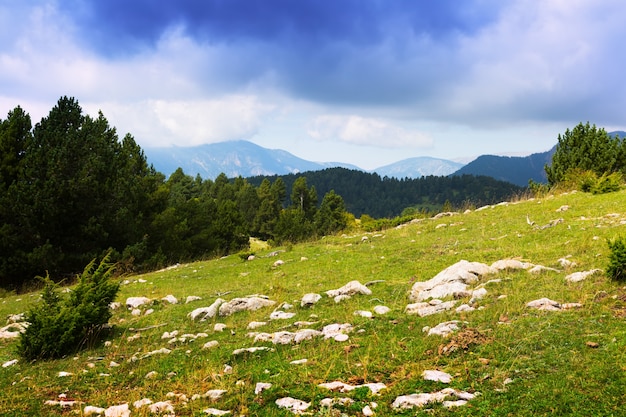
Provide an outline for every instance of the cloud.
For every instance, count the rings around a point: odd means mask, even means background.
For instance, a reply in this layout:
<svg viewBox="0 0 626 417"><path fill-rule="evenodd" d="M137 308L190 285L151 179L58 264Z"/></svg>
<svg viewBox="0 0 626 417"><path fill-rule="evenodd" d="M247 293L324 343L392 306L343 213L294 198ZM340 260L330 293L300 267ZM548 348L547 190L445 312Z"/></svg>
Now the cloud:
<svg viewBox="0 0 626 417"><path fill-rule="evenodd" d="M308 130L309 136L320 141L335 140L363 146L372 146L392 148L405 147L413 147L426 148L432 146L433 141L430 137L421 133L404 129L379 119L361 117L354 115L347 116L339 115L325 115L315 118L310 124Z"/></svg>
<svg viewBox="0 0 626 417"><path fill-rule="evenodd" d="M166 146L172 144L179 146L190 146L231 140L250 139L257 133L265 118L274 110L274 106L263 102L253 96L234 95L212 100L183 101L179 100L149 100L131 103L105 103L105 115L111 124L117 126L119 130L131 132L141 144L146 143L150 146ZM94 104L84 106L89 113L97 111Z"/></svg>

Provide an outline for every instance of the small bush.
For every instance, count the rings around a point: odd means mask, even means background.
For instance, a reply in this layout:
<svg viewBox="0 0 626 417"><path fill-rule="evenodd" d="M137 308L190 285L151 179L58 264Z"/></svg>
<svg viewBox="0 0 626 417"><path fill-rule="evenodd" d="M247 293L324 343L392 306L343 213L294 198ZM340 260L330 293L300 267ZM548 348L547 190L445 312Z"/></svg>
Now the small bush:
<svg viewBox="0 0 626 417"><path fill-rule="evenodd" d="M622 174L619 172L606 173L600 176L590 170L583 170L576 168L577 169L572 169L567 172L563 184L566 188L574 189L595 194L601 194L618 191L621 189L624 181Z"/></svg>
<svg viewBox="0 0 626 417"><path fill-rule="evenodd" d="M68 297L61 297L56 284L48 277L44 278L45 286L43 290L41 302L32 307L26 315L26 320L30 323L25 332L21 335L18 346L19 354L24 358L30 360L36 359L59 358L76 351L84 347L97 336L98 331L107 323L111 316L110 304L115 298L119 290L119 283L110 280L114 267L107 263L109 257L105 256L96 268L95 259L87 265L79 279L78 283Z"/></svg>
<svg viewBox="0 0 626 417"><path fill-rule="evenodd" d="M609 264L607 268L607 275L612 279L618 281L622 281L626 280L626 242L624 238L617 238L614 240L608 241L608 245L611 252L609 256Z"/></svg>

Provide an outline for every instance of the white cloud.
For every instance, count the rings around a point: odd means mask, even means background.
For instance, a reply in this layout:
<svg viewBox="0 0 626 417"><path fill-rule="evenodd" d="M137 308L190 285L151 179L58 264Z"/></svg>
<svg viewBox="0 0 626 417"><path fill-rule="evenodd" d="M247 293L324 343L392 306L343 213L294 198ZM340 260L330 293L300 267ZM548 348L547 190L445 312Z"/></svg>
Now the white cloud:
<svg viewBox="0 0 626 417"><path fill-rule="evenodd" d="M424 148L432 146L433 141L430 137L419 132L407 130L380 119L362 117L355 115L323 115L314 119L310 124L308 130L309 136L319 141L331 140L339 140L347 143L366 146L373 146L393 148L400 147L420 147Z"/></svg>
<svg viewBox="0 0 626 417"><path fill-rule="evenodd" d="M232 95L213 100L200 100L186 101L159 99L130 103L92 103L84 106L89 115L101 109L111 125L117 126L120 136L129 131L141 145L148 146L165 146L173 144L179 146L192 146L207 143L241 139L249 139L256 134L266 116L274 110L274 105L262 102L256 96Z"/></svg>

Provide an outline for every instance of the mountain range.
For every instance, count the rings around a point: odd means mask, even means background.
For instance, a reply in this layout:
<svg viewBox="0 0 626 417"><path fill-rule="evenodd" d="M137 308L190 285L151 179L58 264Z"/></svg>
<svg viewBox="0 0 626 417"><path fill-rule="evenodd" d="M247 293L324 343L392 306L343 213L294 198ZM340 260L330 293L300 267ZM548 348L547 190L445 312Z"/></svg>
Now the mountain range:
<svg viewBox="0 0 626 417"><path fill-rule="evenodd" d="M241 140L208 144L192 147L169 147L144 149L148 161L159 171L168 176L180 167L188 175L198 175L206 179L214 179L222 172L229 178L280 175L322 170L327 168L338 167L375 173L382 177L405 178L418 178L427 176L472 175L483 175L521 186L526 186L530 180L541 183L547 182L544 166L549 164L556 149L556 145L546 152L536 153L523 157L483 155L466 164L443 159L427 157L415 157L406 159L368 171L362 169L354 165L338 162L314 162L303 159L283 150L265 148L248 141ZM626 132L616 131L608 134L622 137L626 136Z"/></svg>

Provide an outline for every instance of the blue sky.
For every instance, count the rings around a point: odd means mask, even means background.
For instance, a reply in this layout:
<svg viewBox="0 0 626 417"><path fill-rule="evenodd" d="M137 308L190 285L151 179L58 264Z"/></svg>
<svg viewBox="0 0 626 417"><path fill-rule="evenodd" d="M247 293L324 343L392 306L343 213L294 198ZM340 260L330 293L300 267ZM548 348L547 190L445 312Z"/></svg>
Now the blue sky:
<svg viewBox="0 0 626 417"><path fill-rule="evenodd" d="M307 160L348 162L370 170L408 157L431 156L449 159L470 158L483 154L525 154L544 151L556 144L557 135L583 120L611 130L625 130L626 86L623 80L626 3L620 0L434 0L183 0L158 2L151 0L0 0L0 118L19 104L38 122L63 95L74 96L89 115L101 110L121 136L129 131L142 147L198 144L244 139L269 148L281 148Z"/></svg>

